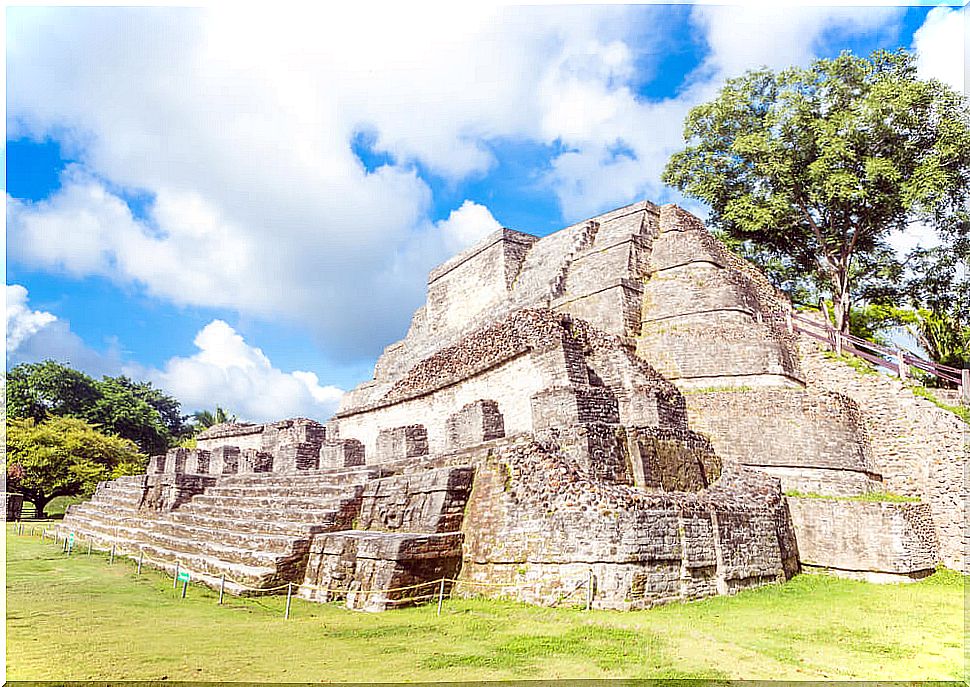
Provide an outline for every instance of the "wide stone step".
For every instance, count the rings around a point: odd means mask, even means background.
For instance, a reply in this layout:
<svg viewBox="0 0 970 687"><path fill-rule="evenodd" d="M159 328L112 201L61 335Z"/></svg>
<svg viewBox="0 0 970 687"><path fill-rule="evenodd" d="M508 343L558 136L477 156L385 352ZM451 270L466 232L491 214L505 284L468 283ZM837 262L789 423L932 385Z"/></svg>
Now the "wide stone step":
<svg viewBox="0 0 970 687"><path fill-rule="evenodd" d="M281 512L301 510L324 510L338 507L341 501L349 500L332 497L324 498L276 496L271 497L263 496L238 496L199 494L193 497L190 502L194 511L204 511L209 507L237 508L242 511L263 510L271 512Z"/></svg>
<svg viewBox="0 0 970 687"><path fill-rule="evenodd" d="M339 505L331 505L320 508L288 510L284 509L268 510L264 509L242 510L233 506L214 506L203 504L197 505L188 504L170 514L174 520L181 521L183 517L190 519L194 517L222 519L230 519L238 523L254 522L262 526L277 523L290 523L301 525L327 525L351 520L357 513L356 509L343 508Z"/></svg>
<svg viewBox="0 0 970 687"><path fill-rule="evenodd" d="M357 468L350 468L326 470L319 470L291 473L250 473L238 475L222 475L217 485L279 485L294 484L302 482L312 482L332 485L357 484L391 475L388 470L380 466L362 466Z"/></svg>
<svg viewBox="0 0 970 687"><path fill-rule="evenodd" d="M109 520L118 517L125 517L137 514L141 512L132 505L128 504L122 505L114 503L97 501L90 501L82 503L70 505L65 514L65 521L70 515L83 513L92 514Z"/></svg>
<svg viewBox="0 0 970 687"><path fill-rule="evenodd" d="M240 496L249 497L253 496L270 497L314 497L331 498L343 496L353 496L361 491L362 485L300 484L289 484L285 485L250 485L216 486L208 488L204 493L208 496Z"/></svg>
<svg viewBox="0 0 970 687"><path fill-rule="evenodd" d="M196 526L217 528L225 525L226 521L231 519L233 530L240 532L266 534L287 535L293 537L307 537L313 534L332 531L343 528L344 524L336 511L328 511L305 521L293 520L281 520L273 518L257 519L249 516L242 518L226 513L191 512L180 510L172 513L167 517L174 522Z"/></svg>
<svg viewBox="0 0 970 687"><path fill-rule="evenodd" d="M145 474L140 474L138 475L133 475L123 476L109 482L107 483L110 485L143 485L145 481Z"/></svg>
<svg viewBox="0 0 970 687"><path fill-rule="evenodd" d="M103 492L95 495L89 503L96 503L116 505L121 507L138 508L142 500L142 495L135 496L123 494L116 494L112 492Z"/></svg>
<svg viewBox="0 0 970 687"><path fill-rule="evenodd" d="M142 551L146 557L146 564L174 573L177 561L180 570L189 570L193 581L202 582L215 588L219 586L222 574L226 576L226 590L230 593L242 595L258 594L260 589L275 587L300 578L294 570L306 565L302 556L295 566L286 561L288 567L278 568L275 561L270 565L249 565L202 554L171 549L161 545L156 541L137 538L130 528L105 525L101 523L77 522L74 527L63 530L62 534L73 532L81 537L77 550L83 552L85 540L92 540L98 548L108 548L115 544L118 553L135 557ZM256 587L255 591L248 587ZM281 593L277 590L271 593Z"/></svg>
<svg viewBox="0 0 970 687"><path fill-rule="evenodd" d="M224 546L242 550L284 555L290 551L293 545L299 538L292 535L260 533L241 530L235 527L235 522L227 519L216 521L215 526L209 526L177 521L167 517L145 521L145 530L155 533L174 537L199 546L204 550L211 545Z"/></svg>
<svg viewBox="0 0 970 687"><path fill-rule="evenodd" d="M234 538L224 535L224 541L198 540L184 532L180 535L155 527L159 522L152 520L134 521L125 518L110 524L83 516L70 523L61 531L66 533L75 529L81 532L99 532L116 539L119 544L129 547L140 545L149 545L179 554L211 558L230 564L238 564L255 567L275 567L280 559L286 559L295 555L304 557L310 539L292 539L292 546L273 551L241 548L226 542Z"/></svg>

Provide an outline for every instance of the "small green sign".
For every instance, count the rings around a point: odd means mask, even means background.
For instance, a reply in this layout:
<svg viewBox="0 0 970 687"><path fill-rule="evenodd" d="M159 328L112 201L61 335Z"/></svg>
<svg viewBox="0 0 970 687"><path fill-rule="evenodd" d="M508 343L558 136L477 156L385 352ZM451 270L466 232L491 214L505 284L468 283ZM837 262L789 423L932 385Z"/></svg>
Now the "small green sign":
<svg viewBox="0 0 970 687"><path fill-rule="evenodd" d="M73 546L74 541L75 537L74 533L70 533L68 536L68 540L69 546Z"/></svg>
<svg viewBox="0 0 970 687"><path fill-rule="evenodd" d="M186 571L180 571L177 576L177 581L182 582L186 582L190 581L190 573Z"/></svg>

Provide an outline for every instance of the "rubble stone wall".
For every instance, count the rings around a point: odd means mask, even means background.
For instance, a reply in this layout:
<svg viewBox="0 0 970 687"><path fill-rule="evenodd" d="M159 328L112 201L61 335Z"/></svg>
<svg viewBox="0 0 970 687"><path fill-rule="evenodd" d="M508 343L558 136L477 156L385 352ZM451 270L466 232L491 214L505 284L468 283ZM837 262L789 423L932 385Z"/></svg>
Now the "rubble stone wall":
<svg viewBox="0 0 970 687"><path fill-rule="evenodd" d="M628 486L591 480L580 467L535 443L520 443L493 455L478 470L464 525L465 545L461 576L465 580L514 586L519 599L548 605L571 593L592 571L595 587L593 606L605 608L632 608L732 591L749 586L787 579L797 568L797 555L786 507L774 479L752 472L735 472L711 489L696 494L674 493L654 494Z"/></svg>

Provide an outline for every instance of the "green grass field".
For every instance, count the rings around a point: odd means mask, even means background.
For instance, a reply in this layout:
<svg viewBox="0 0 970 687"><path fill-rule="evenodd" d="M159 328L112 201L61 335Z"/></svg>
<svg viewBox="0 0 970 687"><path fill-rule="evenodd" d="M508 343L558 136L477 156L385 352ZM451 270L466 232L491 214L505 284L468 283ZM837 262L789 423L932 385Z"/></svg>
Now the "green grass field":
<svg viewBox="0 0 970 687"><path fill-rule="evenodd" d="M959 680L964 674L964 577L944 570L921 582L904 585L876 585L820 575L800 575L788 583L692 603L671 605L635 613L539 608L513 602L478 599L446 600L441 618L433 605L376 614L349 611L337 604L313 604L294 599L290 620L282 619L283 598L238 599L230 597L220 608L215 591L191 585L186 600L179 599L170 578L147 568L139 577L132 562L120 560L109 566L104 555L77 553L68 558L50 542L19 535L7 526L7 678L14 680L153 680L314 682L319 681L444 681L492 679L709 677L714 678Z"/></svg>

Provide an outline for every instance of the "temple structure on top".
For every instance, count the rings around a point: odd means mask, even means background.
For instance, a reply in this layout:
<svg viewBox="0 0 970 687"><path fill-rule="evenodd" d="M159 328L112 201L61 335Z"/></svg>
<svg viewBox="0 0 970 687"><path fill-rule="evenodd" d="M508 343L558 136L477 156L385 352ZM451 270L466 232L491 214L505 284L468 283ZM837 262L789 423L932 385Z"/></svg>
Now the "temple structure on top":
<svg viewBox="0 0 970 687"><path fill-rule="evenodd" d="M678 208L640 201L540 238L503 228L430 272L426 303L414 313L407 336L383 350L371 379L345 395L336 415L324 423L300 417L267 424L219 425L200 434L194 450L177 449L153 458L147 474L103 484L91 502L72 507L61 528L139 550L215 584L225 575L231 592L254 593L293 581L309 599L346 598L349 606L377 610L417 601L433 592L427 584L446 577L453 592L498 593L541 604L559 603L585 583L597 608L634 608L786 580L802 567L821 567L872 579L912 579L928 574L941 562L963 570L966 439L957 420L877 375L871 379L830 358L791 329L790 304L757 269L728 252L695 217ZM838 498L887 491L910 497L908 501L864 501ZM887 442L888 431L913 439Z"/></svg>

